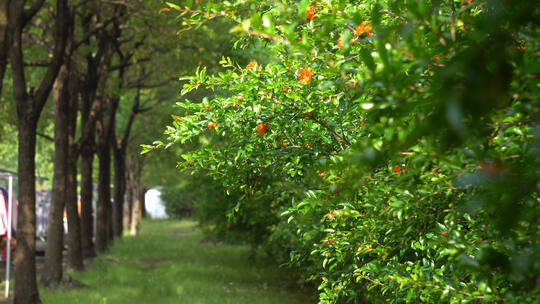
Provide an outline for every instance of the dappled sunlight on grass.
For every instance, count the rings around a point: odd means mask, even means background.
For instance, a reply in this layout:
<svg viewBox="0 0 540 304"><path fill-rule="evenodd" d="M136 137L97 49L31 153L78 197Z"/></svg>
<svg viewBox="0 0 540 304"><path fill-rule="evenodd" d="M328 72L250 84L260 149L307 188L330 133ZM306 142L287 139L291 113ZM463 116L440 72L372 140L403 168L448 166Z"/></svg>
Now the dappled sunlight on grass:
<svg viewBox="0 0 540 304"><path fill-rule="evenodd" d="M286 279L283 271L274 265L251 264L247 262L249 251L247 246L202 244L203 237L193 221L156 220L143 222L140 235L136 237L127 237L117 240L109 252L95 259L89 271L71 274L74 278L88 287L66 291L53 291L41 289L43 303L195 303L309 303L316 302L294 287L294 283Z"/></svg>

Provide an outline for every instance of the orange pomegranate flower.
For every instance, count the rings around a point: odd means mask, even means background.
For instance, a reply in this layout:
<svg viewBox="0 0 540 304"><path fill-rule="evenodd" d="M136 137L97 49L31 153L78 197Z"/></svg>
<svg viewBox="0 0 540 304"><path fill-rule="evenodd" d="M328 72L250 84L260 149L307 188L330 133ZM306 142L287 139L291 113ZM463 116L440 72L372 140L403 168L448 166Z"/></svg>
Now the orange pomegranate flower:
<svg viewBox="0 0 540 304"><path fill-rule="evenodd" d="M355 30L355 34L362 37L366 35L369 36L373 36L373 33L370 33L370 29L371 30L369 21L363 21Z"/></svg>
<svg viewBox="0 0 540 304"><path fill-rule="evenodd" d="M311 79L313 74L312 73L309 69L300 69L299 79L300 79L299 83L306 85L310 82Z"/></svg>
<svg viewBox="0 0 540 304"><path fill-rule="evenodd" d="M313 20L315 15L315 10L317 6L313 5L309 5L306 9L306 14L308 19Z"/></svg>
<svg viewBox="0 0 540 304"><path fill-rule="evenodd" d="M258 136L261 136L266 132L267 128L271 125L269 124L264 125L263 123L259 123L258 125L257 123L257 129L259 133Z"/></svg>
<svg viewBox="0 0 540 304"><path fill-rule="evenodd" d="M217 123L210 121L208 123L208 128L211 129L215 127L216 127Z"/></svg>
<svg viewBox="0 0 540 304"><path fill-rule="evenodd" d="M407 168L406 165L401 165L403 166L399 166L393 167L393 172L398 173L405 173Z"/></svg>
<svg viewBox="0 0 540 304"><path fill-rule="evenodd" d="M246 67L247 70L255 69L255 70L259 69L260 66L258 64L256 60L252 60Z"/></svg>

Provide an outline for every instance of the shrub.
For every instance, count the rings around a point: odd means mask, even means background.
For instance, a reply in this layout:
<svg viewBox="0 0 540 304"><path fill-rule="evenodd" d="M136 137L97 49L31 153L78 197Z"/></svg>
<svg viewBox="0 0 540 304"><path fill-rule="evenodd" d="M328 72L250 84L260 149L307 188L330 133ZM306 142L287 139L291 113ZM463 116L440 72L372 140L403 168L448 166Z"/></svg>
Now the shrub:
<svg viewBox="0 0 540 304"><path fill-rule="evenodd" d="M187 100L177 103L183 116L166 131L172 144L190 142L202 134L211 134L220 140L182 156L185 169L208 172L235 201L228 214L253 244L265 246L276 258L299 270L305 279L319 283L320 303L371 302L393 303L412 302L488 302L533 303L540 295L538 276L540 272L538 183L540 178L540 139L538 91L538 9L535 1L326 1L253 1L248 10L244 0L184 8L171 4L181 15L191 15L194 25L217 13L237 22L239 48L258 41L266 44L265 60L237 63L225 57L221 62L226 72L208 76L204 68L185 78L183 94L202 87L215 90L215 96L195 102Z"/></svg>

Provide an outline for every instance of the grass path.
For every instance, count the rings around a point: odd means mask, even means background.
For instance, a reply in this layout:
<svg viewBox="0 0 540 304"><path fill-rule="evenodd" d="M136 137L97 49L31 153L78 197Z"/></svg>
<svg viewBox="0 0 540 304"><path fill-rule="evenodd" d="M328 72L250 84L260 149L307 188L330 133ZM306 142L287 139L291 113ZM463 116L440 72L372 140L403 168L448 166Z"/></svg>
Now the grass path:
<svg viewBox="0 0 540 304"><path fill-rule="evenodd" d="M78 289L52 291L41 288L40 293L44 304L76 304L81 303L103 304L126 303L131 304L142 303L158 304L165 303L208 304L277 303L281 304L294 303L315 303L314 299L297 289L281 270L275 266L252 264L247 261L249 249L245 246L219 245L201 243L203 237L195 222L187 221L160 220L143 222L140 235L136 237L125 237L116 241L108 253L102 255L94 260L91 267L85 272L71 274L73 278L86 286Z"/></svg>

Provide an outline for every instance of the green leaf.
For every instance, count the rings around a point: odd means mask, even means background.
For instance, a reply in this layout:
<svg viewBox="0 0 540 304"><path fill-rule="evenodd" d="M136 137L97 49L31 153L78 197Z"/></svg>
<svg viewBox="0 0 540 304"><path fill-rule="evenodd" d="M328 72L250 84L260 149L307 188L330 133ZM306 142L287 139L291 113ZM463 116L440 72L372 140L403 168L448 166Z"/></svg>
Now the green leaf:
<svg viewBox="0 0 540 304"><path fill-rule="evenodd" d="M361 57L368 68L369 68L374 74L376 70L376 66L372 56L371 55L370 51L366 48L362 48L360 51Z"/></svg>

